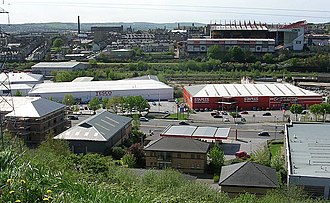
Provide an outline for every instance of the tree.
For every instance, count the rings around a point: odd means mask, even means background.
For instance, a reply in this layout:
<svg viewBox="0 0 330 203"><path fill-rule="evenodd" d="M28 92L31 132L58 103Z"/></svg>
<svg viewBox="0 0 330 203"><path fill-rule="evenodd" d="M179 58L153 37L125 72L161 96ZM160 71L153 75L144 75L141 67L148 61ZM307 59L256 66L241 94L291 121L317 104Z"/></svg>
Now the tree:
<svg viewBox="0 0 330 203"><path fill-rule="evenodd" d="M117 114L120 108L121 108L121 112L123 109L123 104L124 102L122 97L113 97L109 99L106 105L107 110L108 109L111 109L113 112Z"/></svg>
<svg viewBox="0 0 330 203"><path fill-rule="evenodd" d="M244 62L245 60L245 56L244 52L241 48L237 46L234 46L229 49L228 54L230 58L231 61L238 62Z"/></svg>
<svg viewBox="0 0 330 203"><path fill-rule="evenodd" d="M22 96L22 92L18 90L17 90L14 96Z"/></svg>
<svg viewBox="0 0 330 203"><path fill-rule="evenodd" d="M56 48L61 48L64 44L64 43L63 39L59 38L55 38L53 42L53 47Z"/></svg>
<svg viewBox="0 0 330 203"><path fill-rule="evenodd" d="M133 129L138 130L140 126L139 114L138 116L138 114L134 114L133 117Z"/></svg>
<svg viewBox="0 0 330 203"><path fill-rule="evenodd" d="M271 158L270 151L269 152L268 147L264 146L265 147L261 149L256 151L253 153L253 157L256 163L258 163L262 165L269 166L270 166L271 162Z"/></svg>
<svg viewBox="0 0 330 203"><path fill-rule="evenodd" d="M309 108L310 112L315 115L316 119L317 122L318 119L318 115L321 114L322 114L322 112L321 105L319 104L313 104L315 105L311 105Z"/></svg>
<svg viewBox="0 0 330 203"><path fill-rule="evenodd" d="M218 45L214 45L210 47L209 47L207 51L207 57L210 59L221 59L221 58L224 53L222 51L220 46Z"/></svg>
<svg viewBox="0 0 330 203"><path fill-rule="evenodd" d="M210 151L208 155L210 160L209 166L211 170L215 173L219 174L221 169L221 167L224 163L224 153L221 148L217 145L214 145Z"/></svg>
<svg viewBox="0 0 330 203"><path fill-rule="evenodd" d="M121 147L113 147L111 150L111 156L114 158L112 159L119 160L126 154L126 150Z"/></svg>
<svg viewBox="0 0 330 203"><path fill-rule="evenodd" d="M123 165L125 165L129 168L133 168L135 166L136 162L136 160L133 154L129 153L128 153L124 155L121 160Z"/></svg>
<svg viewBox="0 0 330 203"><path fill-rule="evenodd" d="M299 104L294 104L292 105L291 105L290 109L291 113L295 114L296 119L295 119L297 122L297 114L301 114L303 110L302 106Z"/></svg>
<svg viewBox="0 0 330 203"><path fill-rule="evenodd" d="M88 104L89 109L93 110L93 111L95 115L95 111L101 108L100 106L100 102L98 98L96 98L96 97L92 99Z"/></svg>
<svg viewBox="0 0 330 203"><path fill-rule="evenodd" d="M145 156L142 145L140 143L136 143L132 145L128 148L129 155L130 154L134 155L136 167L144 167L145 165Z"/></svg>
<svg viewBox="0 0 330 203"><path fill-rule="evenodd" d="M63 104L67 106L71 106L74 105L75 101L74 100L74 96L71 94L66 94L63 96L62 103Z"/></svg>

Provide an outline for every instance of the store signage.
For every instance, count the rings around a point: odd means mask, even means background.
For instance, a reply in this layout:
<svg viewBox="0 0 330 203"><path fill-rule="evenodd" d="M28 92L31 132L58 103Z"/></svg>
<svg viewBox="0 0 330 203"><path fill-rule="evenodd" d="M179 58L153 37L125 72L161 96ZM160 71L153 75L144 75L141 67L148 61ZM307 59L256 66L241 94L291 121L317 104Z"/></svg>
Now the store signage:
<svg viewBox="0 0 330 203"><path fill-rule="evenodd" d="M299 99L296 97L273 97L273 101L276 102L295 102Z"/></svg>
<svg viewBox="0 0 330 203"><path fill-rule="evenodd" d="M96 91L96 97L104 97L102 96L108 97L112 95L112 91Z"/></svg>
<svg viewBox="0 0 330 203"><path fill-rule="evenodd" d="M209 98L194 98L194 103L209 103Z"/></svg>
<svg viewBox="0 0 330 203"><path fill-rule="evenodd" d="M258 102L258 97L245 97L244 100L245 103L256 102Z"/></svg>

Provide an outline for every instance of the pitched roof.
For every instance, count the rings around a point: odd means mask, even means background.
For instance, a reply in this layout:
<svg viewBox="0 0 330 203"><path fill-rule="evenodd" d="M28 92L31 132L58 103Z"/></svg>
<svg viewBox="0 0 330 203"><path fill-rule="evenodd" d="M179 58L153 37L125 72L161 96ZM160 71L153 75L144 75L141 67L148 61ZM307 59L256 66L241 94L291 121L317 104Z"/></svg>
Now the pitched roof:
<svg viewBox="0 0 330 203"><path fill-rule="evenodd" d="M45 68L43 67L52 68L72 68L82 63L74 61L68 61L66 62L41 62L32 66L32 69L37 68Z"/></svg>
<svg viewBox="0 0 330 203"><path fill-rule="evenodd" d="M234 164L222 167L220 179L219 184L221 186L232 186L253 187L259 187L274 188L278 187L278 182L276 174L276 170L253 162L244 162L240 163Z"/></svg>
<svg viewBox="0 0 330 203"><path fill-rule="evenodd" d="M95 115L60 134L53 138L55 139L76 140L93 141L107 141L119 131L132 121L132 118L117 115L111 113L107 111L103 111L102 113Z"/></svg>
<svg viewBox="0 0 330 203"><path fill-rule="evenodd" d="M11 112L6 115L6 117L16 117L35 118L39 118L51 113L60 109L64 109L65 105L39 97L8 97L7 99L9 103L3 102L0 106L1 111L4 111ZM12 107L8 104L14 105L15 111L12 111Z"/></svg>
<svg viewBox="0 0 330 203"><path fill-rule="evenodd" d="M144 150L151 151L161 151L182 152L186 152L203 153L207 153L208 149L209 149L209 145L208 143L193 139L189 138L178 138L166 137L162 137L157 140L151 142L146 146L145 146Z"/></svg>

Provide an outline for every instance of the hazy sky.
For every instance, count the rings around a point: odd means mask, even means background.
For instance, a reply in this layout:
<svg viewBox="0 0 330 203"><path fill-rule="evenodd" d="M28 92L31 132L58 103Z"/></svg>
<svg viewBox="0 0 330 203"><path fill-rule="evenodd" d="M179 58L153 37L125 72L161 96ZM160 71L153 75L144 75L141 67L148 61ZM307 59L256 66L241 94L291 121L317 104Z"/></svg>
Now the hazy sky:
<svg viewBox="0 0 330 203"><path fill-rule="evenodd" d="M4 9L10 13L10 21L15 24L20 23L61 22L76 22L78 14L80 16L82 23L93 22L154 22L158 23L165 22L195 22L208 23L212 21L222 22L232 20L252 20L270 23L279 23L292 22L300 20L306 20L309 22L330 22L330 0L226 0L206 0L202 1L192 0L127 0L94 0L90 1L84 0L31 0L4 0L4 4L0 4L0 7ZM0 14L0 24L7 23L7 16L4 14Z"/></svg>

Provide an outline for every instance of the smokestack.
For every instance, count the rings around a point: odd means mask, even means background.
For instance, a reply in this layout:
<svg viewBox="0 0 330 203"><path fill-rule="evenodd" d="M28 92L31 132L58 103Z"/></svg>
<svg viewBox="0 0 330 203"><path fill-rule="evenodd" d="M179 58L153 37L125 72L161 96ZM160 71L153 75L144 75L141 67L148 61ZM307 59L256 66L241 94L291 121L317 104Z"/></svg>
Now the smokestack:
<svg viewBox="0 0 330 203"><path fill-rule="evenodd" d="M79 35L81 31L80 30L80 16L78 16L78 33Z"/></svg>

